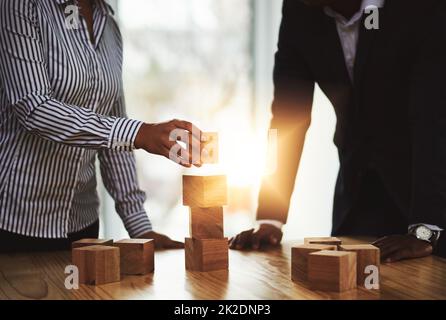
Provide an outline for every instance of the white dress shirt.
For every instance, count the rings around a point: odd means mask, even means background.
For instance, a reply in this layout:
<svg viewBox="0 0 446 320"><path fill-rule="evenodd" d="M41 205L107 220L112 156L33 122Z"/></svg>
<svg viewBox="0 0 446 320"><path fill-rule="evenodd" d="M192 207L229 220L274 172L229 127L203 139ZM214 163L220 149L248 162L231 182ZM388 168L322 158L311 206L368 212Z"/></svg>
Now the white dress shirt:
<svg viewBox="0 0 446 320"><path fill-rule="evenodd" d="M385 0L362 0L361 9L349 19L346 18L329 7L325 7L324 10L327 15L334 18L336 22L337 29L344 54L347 70L352 81L353 81L354 68L356 56L356 53L359 35L359 26L365 9L369 7L382 8L384 5Z"/></svg>

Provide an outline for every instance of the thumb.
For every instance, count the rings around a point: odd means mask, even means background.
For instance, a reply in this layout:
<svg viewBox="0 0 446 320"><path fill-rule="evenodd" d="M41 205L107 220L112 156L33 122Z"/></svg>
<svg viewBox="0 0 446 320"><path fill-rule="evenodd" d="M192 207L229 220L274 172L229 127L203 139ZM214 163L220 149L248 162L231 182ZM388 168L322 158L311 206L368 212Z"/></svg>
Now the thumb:
<svg viewBox="0 0 446 320"><path fill-rule="evenodd" d="M170 240L165 246L166 248L175 249L179 249L184 248L184 244L183 242Z"/></svg>

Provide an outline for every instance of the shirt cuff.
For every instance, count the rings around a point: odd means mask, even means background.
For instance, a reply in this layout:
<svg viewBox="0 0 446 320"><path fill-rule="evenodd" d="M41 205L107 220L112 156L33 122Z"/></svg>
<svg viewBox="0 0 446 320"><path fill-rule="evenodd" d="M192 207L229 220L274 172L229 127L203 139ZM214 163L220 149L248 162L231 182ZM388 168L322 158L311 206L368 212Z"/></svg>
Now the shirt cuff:
<svg viewBox="0 0 446 320"><path fill-rule="evenodd" d="M419 224L415 224L409 225L408 230L410 231L413 227L420 226L422 226L421 225L426 227L432 231L439 231L439 232L443 231L443 229L435 225L428 224L422 223L417 223Z"/></svg>
<svg viewBox="0 0 446 320"><path fill-rule="evenodd" d="M142 121L125 118L117 118L113 124L110 134L108 148L119 151L131 151L135 149L134 142L137 134L140 128L143 123Z"/></svg>
<svg viewBox="0 0 446 320"><path fill-rule="evenodd" d="M269 224L274 226L279 229L283 229L282 228L284 224L281 222L277 220L267 219L261 219L263 220L259 220L256 222L260 225L265 224Z"/></svg>
<svg viewBox="0 0 446 320"><path fill-rule="evenodd" d="M152 225L145 211L139 212L131 215L122 217L123 222L126 229L129 234L130 238L136 238L148 232L152 231Z"/></svg>

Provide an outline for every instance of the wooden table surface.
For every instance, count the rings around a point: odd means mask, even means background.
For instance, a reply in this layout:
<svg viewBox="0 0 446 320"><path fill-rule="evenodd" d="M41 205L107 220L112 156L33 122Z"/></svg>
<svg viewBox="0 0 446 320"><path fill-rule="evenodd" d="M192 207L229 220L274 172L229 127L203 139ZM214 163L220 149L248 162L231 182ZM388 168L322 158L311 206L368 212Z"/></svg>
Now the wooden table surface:
<svg viewBox="0 0 446 320"><path fill-rule="evenodd" d="M81 285L78 290L67 290L64 285L66 275L63 270L70 262L70 252L35 253L27 254L0 255L0 299L180 299L345 299L446 299L446 260L433 256L390 264L381 265L381 289L377 291L370 291L363 289L357 289L342 293L332 293L312 291L301 284L296 284L290 280L291 245L302 243L302 240L283 244L280 248L261 252L243 252L230 250L229 271L219 271L206 273L186 272L184 266L184 250L158 251L155 258L155 273L144 276L123 276L121 282L97 286L89 286ZM356 239L344 239L344 243L359 243Z"/></svg>

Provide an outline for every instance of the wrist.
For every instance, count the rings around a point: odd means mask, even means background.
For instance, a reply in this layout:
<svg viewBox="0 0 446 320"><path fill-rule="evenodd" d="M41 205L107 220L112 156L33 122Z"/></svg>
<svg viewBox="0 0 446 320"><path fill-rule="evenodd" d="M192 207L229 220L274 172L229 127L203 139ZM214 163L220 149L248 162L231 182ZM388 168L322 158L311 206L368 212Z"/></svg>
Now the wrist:
<svg viewBox="0 0 446 320"><path fill-rule="evenodd" d="M134 145L136 149L144 149L148 130L150 125L146 123L143 123L140 127L137 133L135 138Z"/></svg>
<svg viewBox="0 0 446 320"><path fill-rule="evenodd" d="M259 226L264 225L271 225L275 227L281 231L284 224L280 221L272 219L261 219L263 220L258 220L257 222Z"/></svg>
<svg viewBox="0 0 446 320"><path fill-rule="evenodd" d="M420 223L418 224L414 224L409 226L409 228L408 233L418 239L427 242L433 246L433 248L436 244L443 230L437 226L428 224Z"/></svg>

